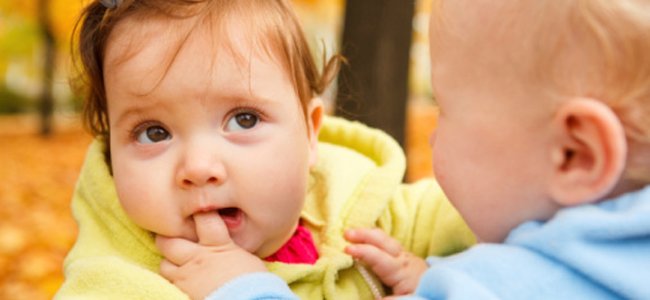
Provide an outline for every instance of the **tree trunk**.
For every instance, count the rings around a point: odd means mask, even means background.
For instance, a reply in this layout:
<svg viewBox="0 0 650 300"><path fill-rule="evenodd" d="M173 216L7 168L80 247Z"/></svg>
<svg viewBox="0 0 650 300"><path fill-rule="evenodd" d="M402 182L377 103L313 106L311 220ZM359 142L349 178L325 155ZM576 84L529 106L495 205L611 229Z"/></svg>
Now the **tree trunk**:
<svg viewBox="0 0 650 300"><path fill-rule="evenodd" d="M371 126L379 128L389 133L402 145L404 145L406 110L408 95L408 76L410 49L412 37L412 21L414 13L414 1L394 0L347 0L342 46L342 52L349 62L349 67L342 68L338 83L336 114L363 122Z"/></svg>
<svg viewBox="0 0 650 300"><path fill-rule="evenodd" d="M38 16L39 24L41 28L44 45L44 58L42 84L42 89L39 104L39 110L41 123L40 130L41 134L45 136L49 135L52 131L52 119L54 104L52 92L53 78L55 63L56 50L54 37L49 16L48 0L38 0Z"/></svg>

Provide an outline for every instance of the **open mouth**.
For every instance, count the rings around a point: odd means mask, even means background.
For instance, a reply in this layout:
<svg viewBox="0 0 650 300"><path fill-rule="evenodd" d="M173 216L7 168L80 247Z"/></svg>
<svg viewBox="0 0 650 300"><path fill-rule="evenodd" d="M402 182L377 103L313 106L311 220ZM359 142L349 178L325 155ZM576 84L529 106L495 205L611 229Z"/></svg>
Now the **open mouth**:
<svg viewBox="0 0 650 300"><path fill-rule="evenodd" d="M225 207L227 208L222 208L217 210L217 212L221 217L224 222L229 229L233 229L239 226L241 223L243 219L243 213L240 208L232 207Z"/></svg>

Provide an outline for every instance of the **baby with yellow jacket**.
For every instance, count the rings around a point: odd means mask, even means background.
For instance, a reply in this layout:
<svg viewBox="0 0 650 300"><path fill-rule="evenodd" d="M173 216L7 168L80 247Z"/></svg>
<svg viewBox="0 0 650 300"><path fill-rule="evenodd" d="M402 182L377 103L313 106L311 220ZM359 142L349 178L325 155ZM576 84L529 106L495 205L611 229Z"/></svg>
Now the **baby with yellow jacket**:
<svg viewBox="0 0 650 300"><path fill-rule="evenodd" d="M288 0L199 1L116 0L90 2L80 21L78 47L87 90L84 117L96 139L90 146L71 205L80 230L77 241L65 261L65 280L55 298L162 299L204 298L213 289L189 279L195 271L232 272L228 267L214 268L191 259L213 244L244 248L252 269L272 271L286 281L294 293L305 299L373 299L389 292L372 273L346 253L345 231L352 228L379 228L397 240L407 255L394 258L408 268L426 268L417 257L452 254L475 242L472 234L432 179L409 185L401 183L406 163L401 149L386 133L355 123L324 115L322 101L318 98L337 71L336 59L331 60L320 75Z"/></svg>

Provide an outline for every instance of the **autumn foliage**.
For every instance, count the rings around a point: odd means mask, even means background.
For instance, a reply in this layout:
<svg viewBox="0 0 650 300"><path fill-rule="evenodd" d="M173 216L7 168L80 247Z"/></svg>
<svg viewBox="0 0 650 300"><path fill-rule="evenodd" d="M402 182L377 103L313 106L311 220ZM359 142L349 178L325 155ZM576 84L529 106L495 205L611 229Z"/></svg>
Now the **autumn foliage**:
<svg viewBox="0 0 650 300"><path fill-rule="evenodd" d="M76 126L57 131L52 137L44 138L37 135L31 117L0 117L0 221L0 291L0 299L51 299L63 279L61 271L63 259L74 241L77 230L76 225L72 218L69 205L74 186L90 137Z"/></svg>

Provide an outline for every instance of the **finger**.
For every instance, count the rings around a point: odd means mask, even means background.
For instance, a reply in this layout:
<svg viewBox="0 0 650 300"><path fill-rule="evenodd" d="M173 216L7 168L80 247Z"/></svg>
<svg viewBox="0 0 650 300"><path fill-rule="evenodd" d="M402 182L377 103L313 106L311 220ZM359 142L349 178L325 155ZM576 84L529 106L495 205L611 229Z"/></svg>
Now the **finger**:
<svg viewBox="0 0 650 300"><path fill-rule="evenodd" d="M160 264L160 269L159 271L162 276L168 280L172 282L176 281L175 280L175 275L177 271L178 267L178 266L166 259L163 259Z"/></svg>
<svg viewBox="0 0 650 300"><path fill-rule="evenodd" d="M369 244L381 249L386 252L394 256L398 256L402 252L402 248L398 241L391 237L382 230L377 228L369 229L363 229L355 229L346 231L345 236L349 241L358 244Z"/></svg>
<svg viewBox="0 0 650 300"><path fill-rule="evenodd" d="M187 240L179 238L171 238L159 235L156 235L156 245L159 250L164 257L171 262L177 265L182 265L189 261L197 250L198 245L197 244Z"/></svg>
<svg viewBox="0 0 650 300"><path fill-rule="evenodd" d="M232 239L230 238L228 230L225 224L217 212L205 212L205 213L194 214L194 219L199 242L201 245L210 246L219 246L232 243Z"/></svg>
<svg viewBox="0 0 650 300"><path fill-rule="evenodd" d="M371 268L375 274L381 278L384 283L391 286L396 284L395 279L397 272L401 266L399 260L390 254L372 245L366 244L358 244L354 245L351 245L345 248L345 252L360 260Z"/></svg>

